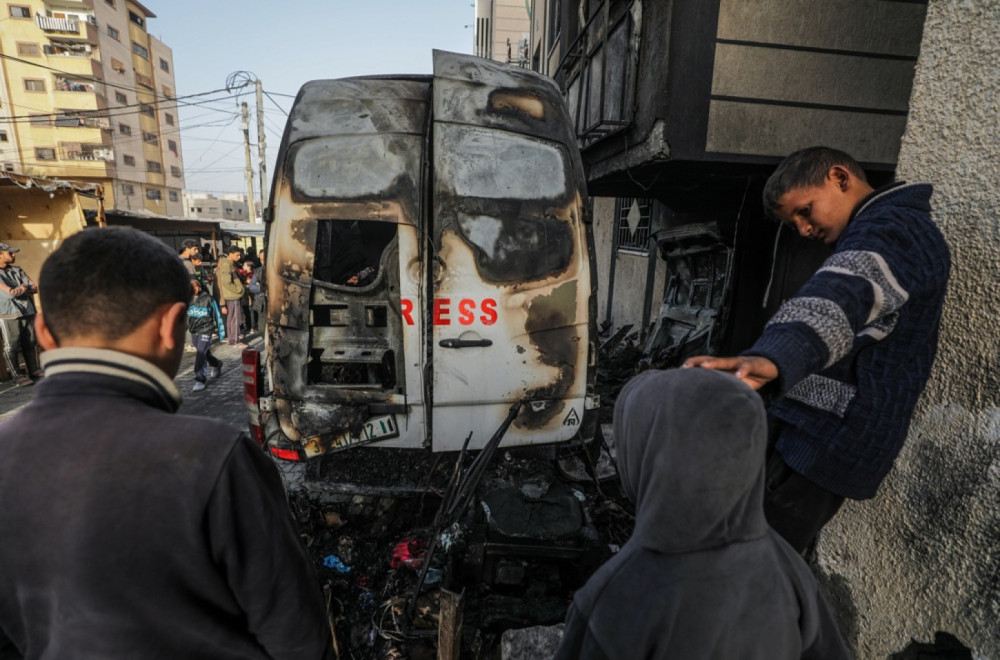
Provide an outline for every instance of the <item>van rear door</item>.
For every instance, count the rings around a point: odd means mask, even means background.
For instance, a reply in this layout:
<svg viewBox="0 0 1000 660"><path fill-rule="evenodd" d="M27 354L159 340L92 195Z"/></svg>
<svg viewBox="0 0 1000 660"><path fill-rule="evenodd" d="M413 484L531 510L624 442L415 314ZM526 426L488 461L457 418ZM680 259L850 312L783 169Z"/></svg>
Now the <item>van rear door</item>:
<svg viewBox="0 0 1000 660"><path fill-rule="evenodd" d="M505 436L503 446L559 442L572 438L579 430L584 414L590 356L591 269L585 222L589 221L582 166L560 93L552 81L540 75L470 56L434 51L432 151L433 165L432 207L434 256L430 275L433 291L428 312L432 337L433 448L437 451L459 449L471 431L470 447L481 448L506 417L512 402L527 402Z"/></svg>

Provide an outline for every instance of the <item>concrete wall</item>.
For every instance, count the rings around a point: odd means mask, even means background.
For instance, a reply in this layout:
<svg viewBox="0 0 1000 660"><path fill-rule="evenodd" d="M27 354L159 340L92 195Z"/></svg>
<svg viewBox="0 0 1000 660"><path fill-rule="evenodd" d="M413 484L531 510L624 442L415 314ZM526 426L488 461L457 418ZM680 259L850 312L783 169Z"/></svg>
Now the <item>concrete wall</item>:
<svg viewBox="0 0 1000 660"><path fill-rule="evenodd" d="M912 423L908 440L893 472L872 502L849 503L823 533L818 559L858 658L886 658L915 639L930 643L936 631L950 632L973 651L973 658L1000 658L1000 367L1000 306L996 292L1000 273L1000 114L997 107L1000 96L1000 7L995 0L930 0L898 169L899 179L934 183L934 216L951 246L953 263L938 355L932 377Z"/></svg>

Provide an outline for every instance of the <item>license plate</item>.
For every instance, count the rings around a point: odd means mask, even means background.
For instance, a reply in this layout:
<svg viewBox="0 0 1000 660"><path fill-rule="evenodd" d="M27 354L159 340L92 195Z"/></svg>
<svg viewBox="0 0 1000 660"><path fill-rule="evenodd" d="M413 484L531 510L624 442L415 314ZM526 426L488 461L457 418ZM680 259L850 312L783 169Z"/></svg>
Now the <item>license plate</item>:
<svg viewBox="0 0 1000 660"><path fill-rule="evenodd" d="M337 437L330 445L328 451L339 451L349 447L365 445L376 441L398 437L399 431L394 415L384 415L370 418L363 424L359 435L354 436L346 432Z"/></svg>
<svg viewBox="0 0 1000 660"><path fill-rule="evenodd" d="M371 418L365 422L361 430L360 439L361 442L369 442L398 437L399 432L394 415L384 415Z"/></svg>

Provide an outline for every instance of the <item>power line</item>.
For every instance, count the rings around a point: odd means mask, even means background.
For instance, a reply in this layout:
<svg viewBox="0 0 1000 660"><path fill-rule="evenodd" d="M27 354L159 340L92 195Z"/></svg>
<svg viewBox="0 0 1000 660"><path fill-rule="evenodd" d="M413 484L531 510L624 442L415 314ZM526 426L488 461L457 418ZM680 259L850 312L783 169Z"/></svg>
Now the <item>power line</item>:
<svg viewBox="0 0 1000 660"><path fill-rule="evenodd" d="M66 71L28 60L0 53L0 58L6 59L24 64L41 68L58 73L60 73L73 79L82 80L86 80L108 86L114 89L119 89L136 93L150 94L157 99L164 99L171 100L171 97L163 94L158 94L155 89L142 89L121 85L101 79L95 76L90 76ZM214 91L225 91L232 93L232 89L240 89L242 86L233 86ZM243 83L244 86L249 83Z"/></svg>

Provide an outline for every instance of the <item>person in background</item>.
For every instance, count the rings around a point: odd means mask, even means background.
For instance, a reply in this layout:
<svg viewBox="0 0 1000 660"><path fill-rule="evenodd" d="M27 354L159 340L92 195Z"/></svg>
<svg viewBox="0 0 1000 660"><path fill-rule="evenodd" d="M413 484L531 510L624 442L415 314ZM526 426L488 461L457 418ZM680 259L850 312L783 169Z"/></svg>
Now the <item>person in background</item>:
<svg viewBox="0 0 1000 660"><path fill-rule="evenodd" d="M204 290L197 279L192 279L191 284L193 296L187 310L188 328L195 351L194 373L195 381L191 391L196 392L206 389L208 375L216 378L221 375L222 362L211 351L213 335L217 334L220 341L225 340L225 328L218 305L209 292Z"/></svg>
<svg viewBox="0 0 1000 660"><path fill-rule="evenodd" d="M0 651L32 660L47 658L137 658L330 660L334 654L326 607L309 556L301 545L277 469L245 432L213 419L177 414L181 398L173 381L181 361L187 305L191 295L189 275L174 251L153 237L131 228L94 228L69 236L45 261L39 278L42 309L36 323L47 375L35 388L33 400L0 425L0 605Z"/></svg>
<svg viewBox="0 0 1000 660"><path fill-rule="evenodd" d="M43 377L43 373L38 364L34 323L36 312L32 296L38 291L36 285L21 267L15 265L16 253L21 250L6 243L0 242L0 333L2 337L4 358L13 382L18 386L32 385L37 380ZM25 365L25 373L20 370L20 358L23 354Z"/></svg>
<svg viewBox="0 0 1000 660"><path fill-rule="evenodd" d="M267 296L264 284L264 270L263 265L255 269L247 288L252 297L251 311L254 319L254 324L251 326L256 329L261 336L264 336L266 330ZM259 253L260 264L264 264L264 252L262 249Z"/></svg>
<svg viewBox="0 0 1000 660"><path fill-rule="evenodd" d="M227 340L230 345L235 345L239 343L242 320L242 301L245 292L245 288L238 272L236 264L241 261L242 251L238 246L233 245L228 248L226 258L220 258L217 270L217 281L223 306L222 312L226 317L226 328Z"/></svg>
<svg viewBox="0 0 1000 660"><path fill-rule="evenodd" d="M768 179L763 192L765 211L806 237L835 246L835 251L797 293L778 309L755 344L738 357L699 356L688 359L684 366L726 370L777 399L768 409L772 430L765 509L769 523L801 553L810 549L822 527L836 514L845 498L860 500L873 498L905 442L914 408L930 374L938 342L938 330L950 268L949 248L931 217L930 184L897 182L874 191L860 166L849 154L825 147L812 147L789 155Z"/></svg>
<svg viewBox="0 0 1000 660"><path fill-rule="evenodd" d="M200 258L201 249L199 243L196 239L185 239L181 244L181 249L179 254L186 269L191 276L196 276L195 267L193 263L193 259L197 254Z"/></svg>
<svg viewBox="0 0 1000 660"><path fill-rule="evenodd" d="M636 506L635 528L627 543L574 594L556 660L652 659L729 659L790 660L802 658L845 660L850 656L808 565L766 522L763 510L766 416L761 398L737 378L713 370L646 371L625 384L615 405L613 438L623 490Z"/></svg>

